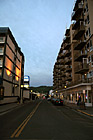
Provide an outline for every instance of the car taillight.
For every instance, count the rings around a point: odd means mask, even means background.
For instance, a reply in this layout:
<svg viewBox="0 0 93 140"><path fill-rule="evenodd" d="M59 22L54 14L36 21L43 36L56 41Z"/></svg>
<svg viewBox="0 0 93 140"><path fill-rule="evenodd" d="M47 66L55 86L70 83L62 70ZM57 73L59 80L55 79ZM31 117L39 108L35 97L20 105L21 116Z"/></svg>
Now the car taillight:
<svg viewBox="0 0 93 140"><path fill-rule="evenodd" d="M58 102L57 100L56 102Z"/></svg>
<svg viewBox="0 0 93 140"><path fill-rule="evenodd" d="M61 102L63 102L62 100Z"/></svg>

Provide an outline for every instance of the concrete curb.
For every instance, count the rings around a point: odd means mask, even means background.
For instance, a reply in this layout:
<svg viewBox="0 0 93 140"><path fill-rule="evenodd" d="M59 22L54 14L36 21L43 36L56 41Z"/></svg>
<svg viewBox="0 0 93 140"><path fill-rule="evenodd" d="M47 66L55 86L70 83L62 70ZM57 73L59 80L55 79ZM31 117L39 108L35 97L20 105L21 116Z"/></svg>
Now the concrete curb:
<svg viewBox="0 0 93 140"><path fill-rule="evenodd" d="M79 109L76 109L68 105L64 105L66 106L79 112L88 116L93 117L93 115L83 111Z"/></svg>

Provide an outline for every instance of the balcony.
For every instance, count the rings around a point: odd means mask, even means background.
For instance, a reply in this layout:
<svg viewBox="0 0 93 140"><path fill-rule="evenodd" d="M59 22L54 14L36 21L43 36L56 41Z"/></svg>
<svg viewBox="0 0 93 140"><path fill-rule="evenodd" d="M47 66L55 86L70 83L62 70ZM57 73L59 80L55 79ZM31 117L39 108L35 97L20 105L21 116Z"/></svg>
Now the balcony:
<svg viewBox="0 0 93 140"><path fill-rule="evenodd" d="M80 84L87 83L85 84L89 83L93 83L93 77L91 78L87 78L79 80L81 79L79 79L73 82L71 80L71 83L66 86L70 87Z"/></svg>
<svg viewBox="0 0 93 140"><path fill-rule="evenodd" d="M66 36L70 36L70 29L66 29L65 37Z"/></svg>
<svg viewBox="0 0 93 140"><path fill-rule="evenodd" d="M67 65L71 63L72 59L73 58L65 58L65 65Z"/></svg>
<svg viewBox="0 0 93 140"><path fill-rule="evenodd" d="M75 50L82 50L82 49L85 45L86 44L86 40L82 41L81 40L79 41L76 43L75 42L74 49Z"/></svg>
<svg viewBox="0 0 93 140"><path fill-rule="evenodd" d="M87 56L87 51L86 51L83 53L79 51L79 52L75 54L74 58L74 62L75 61L81 62L83 58L86 58Z"/></svg>
<svg viewBox="0 0 93 140"><path fill-rule="evenodd" d="M80 25L80 23L84 21L83 17L82 16L79 20L74 22L73 25L72 30L76 30Z"/></svg>
<svg viewBox="0 0 93 140"><path fill-rule="evenodd" d="M71 75L67 75L66 77L66 81L72 81L72 76Z"/></svg>
<svg viewBox="0 0 93 140"><path fill-rule="evenodd" d="M65 73L63 71L62 73L62 77L66 77Z"/></svg>
<svg viewBox="0 0 93 140"><path fill-rule="evenodd" d="M63 79L62 84L65 84L67 82L64 80Z"/></svg>
<svg viewBox="0 0 93 140"><path fill-rule="evenodd" d="M71 43L66 43L64 47L65 50L67 50L71 47Z"/></svg>
<svg viewBox="0 0 93 140"><path fill-rule="evenodd" d="M84 64L77 65L75 68L75 74L82 74L88 71L89 69L89 64L84 63Z"/></svg>
<svg viewBox="0 0 93 140"><path fill-rule="evenodd" d="M61 59L60 63L63 64L64 64L64 59Z"/></svg>
<svg viewBox="0 0 93 140"><path fill-rule="evenodd" d="M71 72L72 70L71 66L67 66L66 68L66 72Z"/></svg>
<svg viewBox="0 0 93 140"><path fill-rule="evenodd" d="M75 32L73 34L73 40L79 40L82 36L84 34L85 30L84 22L80 22L80 25L76 31L75 29Z"/></svg>
<svg viewBox="0 0 93 140"><path fill-rule="evenodd" d="M71 20L76 20L77 17L80 16L80 15L83 10L83 4L81 3L79 3L75 9L74 7L74 10L71 16Z"/></svg>
<svg viewBox="0 0 93 140"><path fill-rule="evenodd" d="M66 50L65 54L64 55L65 57L69 57L71 54L71 50Z"/></svg>
<svg viewBox="0 0 93 140"><path fill-rule="evenodd" d="M65 66L64 64L61 68L62 71L65 70Z"/></svg>
<svg viewBox="0 0 93 140"><path fill-rule="evenodd" d="M63 40L64 43L70 43L70 36L66 36Z"/></svg>
<svg viewBox="0 0 93 140"><path fill-rule="evenodd" d="M60 57L61 59L64 58L64 53L60 53Z"/></svg>

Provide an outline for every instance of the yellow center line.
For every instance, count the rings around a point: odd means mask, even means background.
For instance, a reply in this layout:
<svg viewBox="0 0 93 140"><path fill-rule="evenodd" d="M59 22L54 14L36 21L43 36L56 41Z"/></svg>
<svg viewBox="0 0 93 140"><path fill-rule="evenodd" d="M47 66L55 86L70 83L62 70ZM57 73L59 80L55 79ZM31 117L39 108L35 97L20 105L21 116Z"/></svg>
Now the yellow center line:
<svg viewBox="0 0 93 140"><path fill-rule="evenodd" d="M22 123L14 132L11 136L11 138L16 137L18 137L28 122L33 115L35 113L41 102L39 102L37 106L36 106L34 110L33 108L33 110Z"/></svg>
<svg viewBox="0 0 93 140"><path fill-rule="evenodd" d="M78 111L89 116L93 116L93 115L87 113L78 109L76 110Z"/></svg>

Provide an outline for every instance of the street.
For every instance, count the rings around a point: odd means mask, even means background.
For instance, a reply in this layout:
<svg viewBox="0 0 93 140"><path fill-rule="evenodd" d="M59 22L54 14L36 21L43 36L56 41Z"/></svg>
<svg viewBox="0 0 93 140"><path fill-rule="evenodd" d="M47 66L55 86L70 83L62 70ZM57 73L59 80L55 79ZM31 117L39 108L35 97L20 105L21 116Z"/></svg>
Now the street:
<svg viewBox="0 0 93 140"><path fill-rule="evenodd" d="M57 139L66 140L93 140L93 118L91 117L86 116L68 107L64 106L55 106L50 102L45 99L46 100L39 100L39 99L33 102L30 102L13 110L13 111L0 115L0 140L5 139L9 140L12 139L16 139L28 140L26 139L32 140L30 139L36 140L40 139L59 140Z"/></svg>

